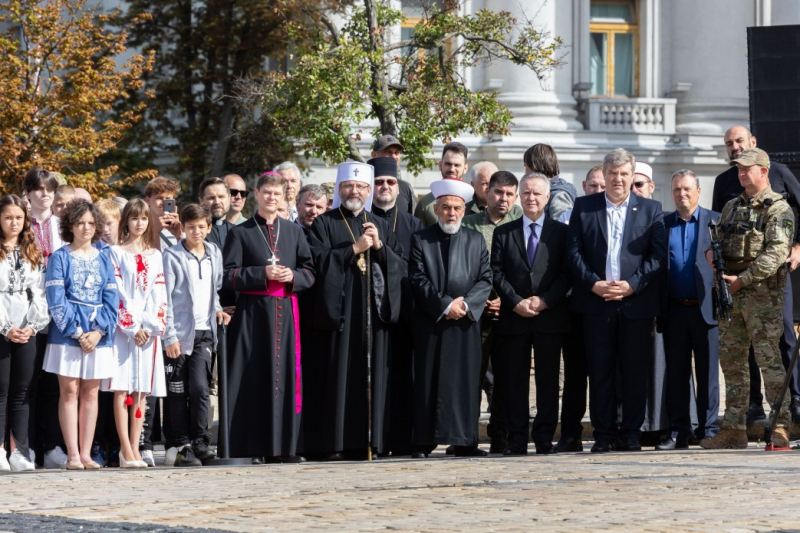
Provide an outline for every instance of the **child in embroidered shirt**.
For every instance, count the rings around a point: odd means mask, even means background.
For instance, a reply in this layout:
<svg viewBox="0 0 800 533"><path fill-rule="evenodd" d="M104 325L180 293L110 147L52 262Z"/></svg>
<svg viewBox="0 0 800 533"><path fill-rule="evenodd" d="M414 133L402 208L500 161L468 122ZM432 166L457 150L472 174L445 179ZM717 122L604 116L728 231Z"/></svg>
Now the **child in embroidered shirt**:
<svg viewBox="0 0 800 533"><path fill-rule="evenodd" d="M97 413L97 394L100 380L113 375L113 355L111 347L116 321L116 312L119 302L112 266L107 256L92 246L99 238L98 228L102 223L102 218L95 206L84 200L75 200L65 208L61 222L61 238L69 244L54 251L48 262L45 287L47 300L54 327L49 328L48 343L44 357L43 369L58 376L60 394L58 412L61 429L67 449L66 469L99 469L100 465L90 458Z"/></svg>
<svg viewBox="0 0 800 533"><path fill-rule="evenodd" d="M141 198L134 198L125 207L120 221L118 245L112 247L110 255L115 271L120 297L114 346L117 368L112 378L104 381L102 389L114 391L114 411L117 430L120 441L120 466L124 468L147 468L138 448L144 420L145 403L147 395L166 396L165 380L160 338L166 326L167 299L161 252L155 247L151 229L152 219L149 207Z"/></svg>
<svg viewBox="0 0 800 533"><path fill-rule="evenodd" d="M30 459L28 444L29 389L35 376L36 334L49 323L49 318L44 291L44 278L42 254L35 242L26 208L17 195L8 195L0 199L0 336L0 421L0 471L32 471L36 467ZM7 405L9 398L8 421L12 451L9 464L3 447Z"/></svg>

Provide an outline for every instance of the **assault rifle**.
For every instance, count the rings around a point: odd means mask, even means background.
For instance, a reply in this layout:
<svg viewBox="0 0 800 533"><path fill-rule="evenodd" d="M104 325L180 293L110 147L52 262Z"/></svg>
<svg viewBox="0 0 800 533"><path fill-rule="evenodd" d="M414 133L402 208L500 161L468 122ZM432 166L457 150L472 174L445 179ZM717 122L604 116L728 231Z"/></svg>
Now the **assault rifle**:
<svg viewBox="0 0 800 533"><path fill-rule="evenodd" d="M728 283L723 277L726 266L725 260L722 255L719 234L719 225L717 221L712 221L708 224L711 235L711 250L713 254L713 264L715 271L715 284L712 295L716 319L730 321L731 317L730 313L733 308L733 300L730 292Z"/></svg>

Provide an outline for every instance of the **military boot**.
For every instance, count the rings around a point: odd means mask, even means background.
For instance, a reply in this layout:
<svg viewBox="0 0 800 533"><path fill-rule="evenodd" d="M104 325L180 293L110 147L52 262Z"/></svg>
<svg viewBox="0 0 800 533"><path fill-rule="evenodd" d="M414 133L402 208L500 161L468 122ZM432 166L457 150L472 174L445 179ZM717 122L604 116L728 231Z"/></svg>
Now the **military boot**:
<svg viewBox="0 0 800 533"><path fill-rule="evenodd" d="M784 427L777 427L772 435L772 443L774 447L789 447L789 435L788 430Z"/></svg>
<svg viewBox="0 0 800 533"><path fill-rule="evenodd" d="M699 444L702 448L709 449L746 449L748 445L748 440L746 430L740 430L728 428L723 428L716 436L702 439Z"/></svg>

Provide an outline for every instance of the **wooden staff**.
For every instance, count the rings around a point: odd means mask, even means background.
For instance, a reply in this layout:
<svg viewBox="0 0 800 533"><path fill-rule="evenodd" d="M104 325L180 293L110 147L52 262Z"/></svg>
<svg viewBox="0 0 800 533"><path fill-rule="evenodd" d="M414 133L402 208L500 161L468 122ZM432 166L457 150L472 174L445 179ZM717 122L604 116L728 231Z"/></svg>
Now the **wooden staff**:
<svg viewBox="0 0 800 533"><path fill-rule="evenodd" d="M367 456L368 461L372 461L372 378L371 374L372 344L373 339L372 332L371 302L372 300L373 282L371 272L371 266L370 249L366 249L366 254L366 370L367 392L367 414L368 418L367 431L367 441L368 445Z"/></svg>

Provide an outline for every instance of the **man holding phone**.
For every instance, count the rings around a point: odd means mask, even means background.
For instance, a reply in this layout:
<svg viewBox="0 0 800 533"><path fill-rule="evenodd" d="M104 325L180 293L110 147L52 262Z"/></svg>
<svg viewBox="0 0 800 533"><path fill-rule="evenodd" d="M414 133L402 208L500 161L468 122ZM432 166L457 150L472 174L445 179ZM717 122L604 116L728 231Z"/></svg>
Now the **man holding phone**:
<svg viewBox="0 0 800 533"><path fill-rule="evenodd" d="M178 243L183 236L183 230L177 212L176 198L180 191L180 184L176 179L159 176L150 181L144 189L145 200L151 212L152 230L162 253L172 246ZM156 410L156 396L148 396L146 406L141 448L141 454L144 461L149 466L155 466L151 436L154 428L154 421ZM170 437L168 419L164 418L164 429L167 453L165 464L169 466L173 466L177 450Z"/></svg>

